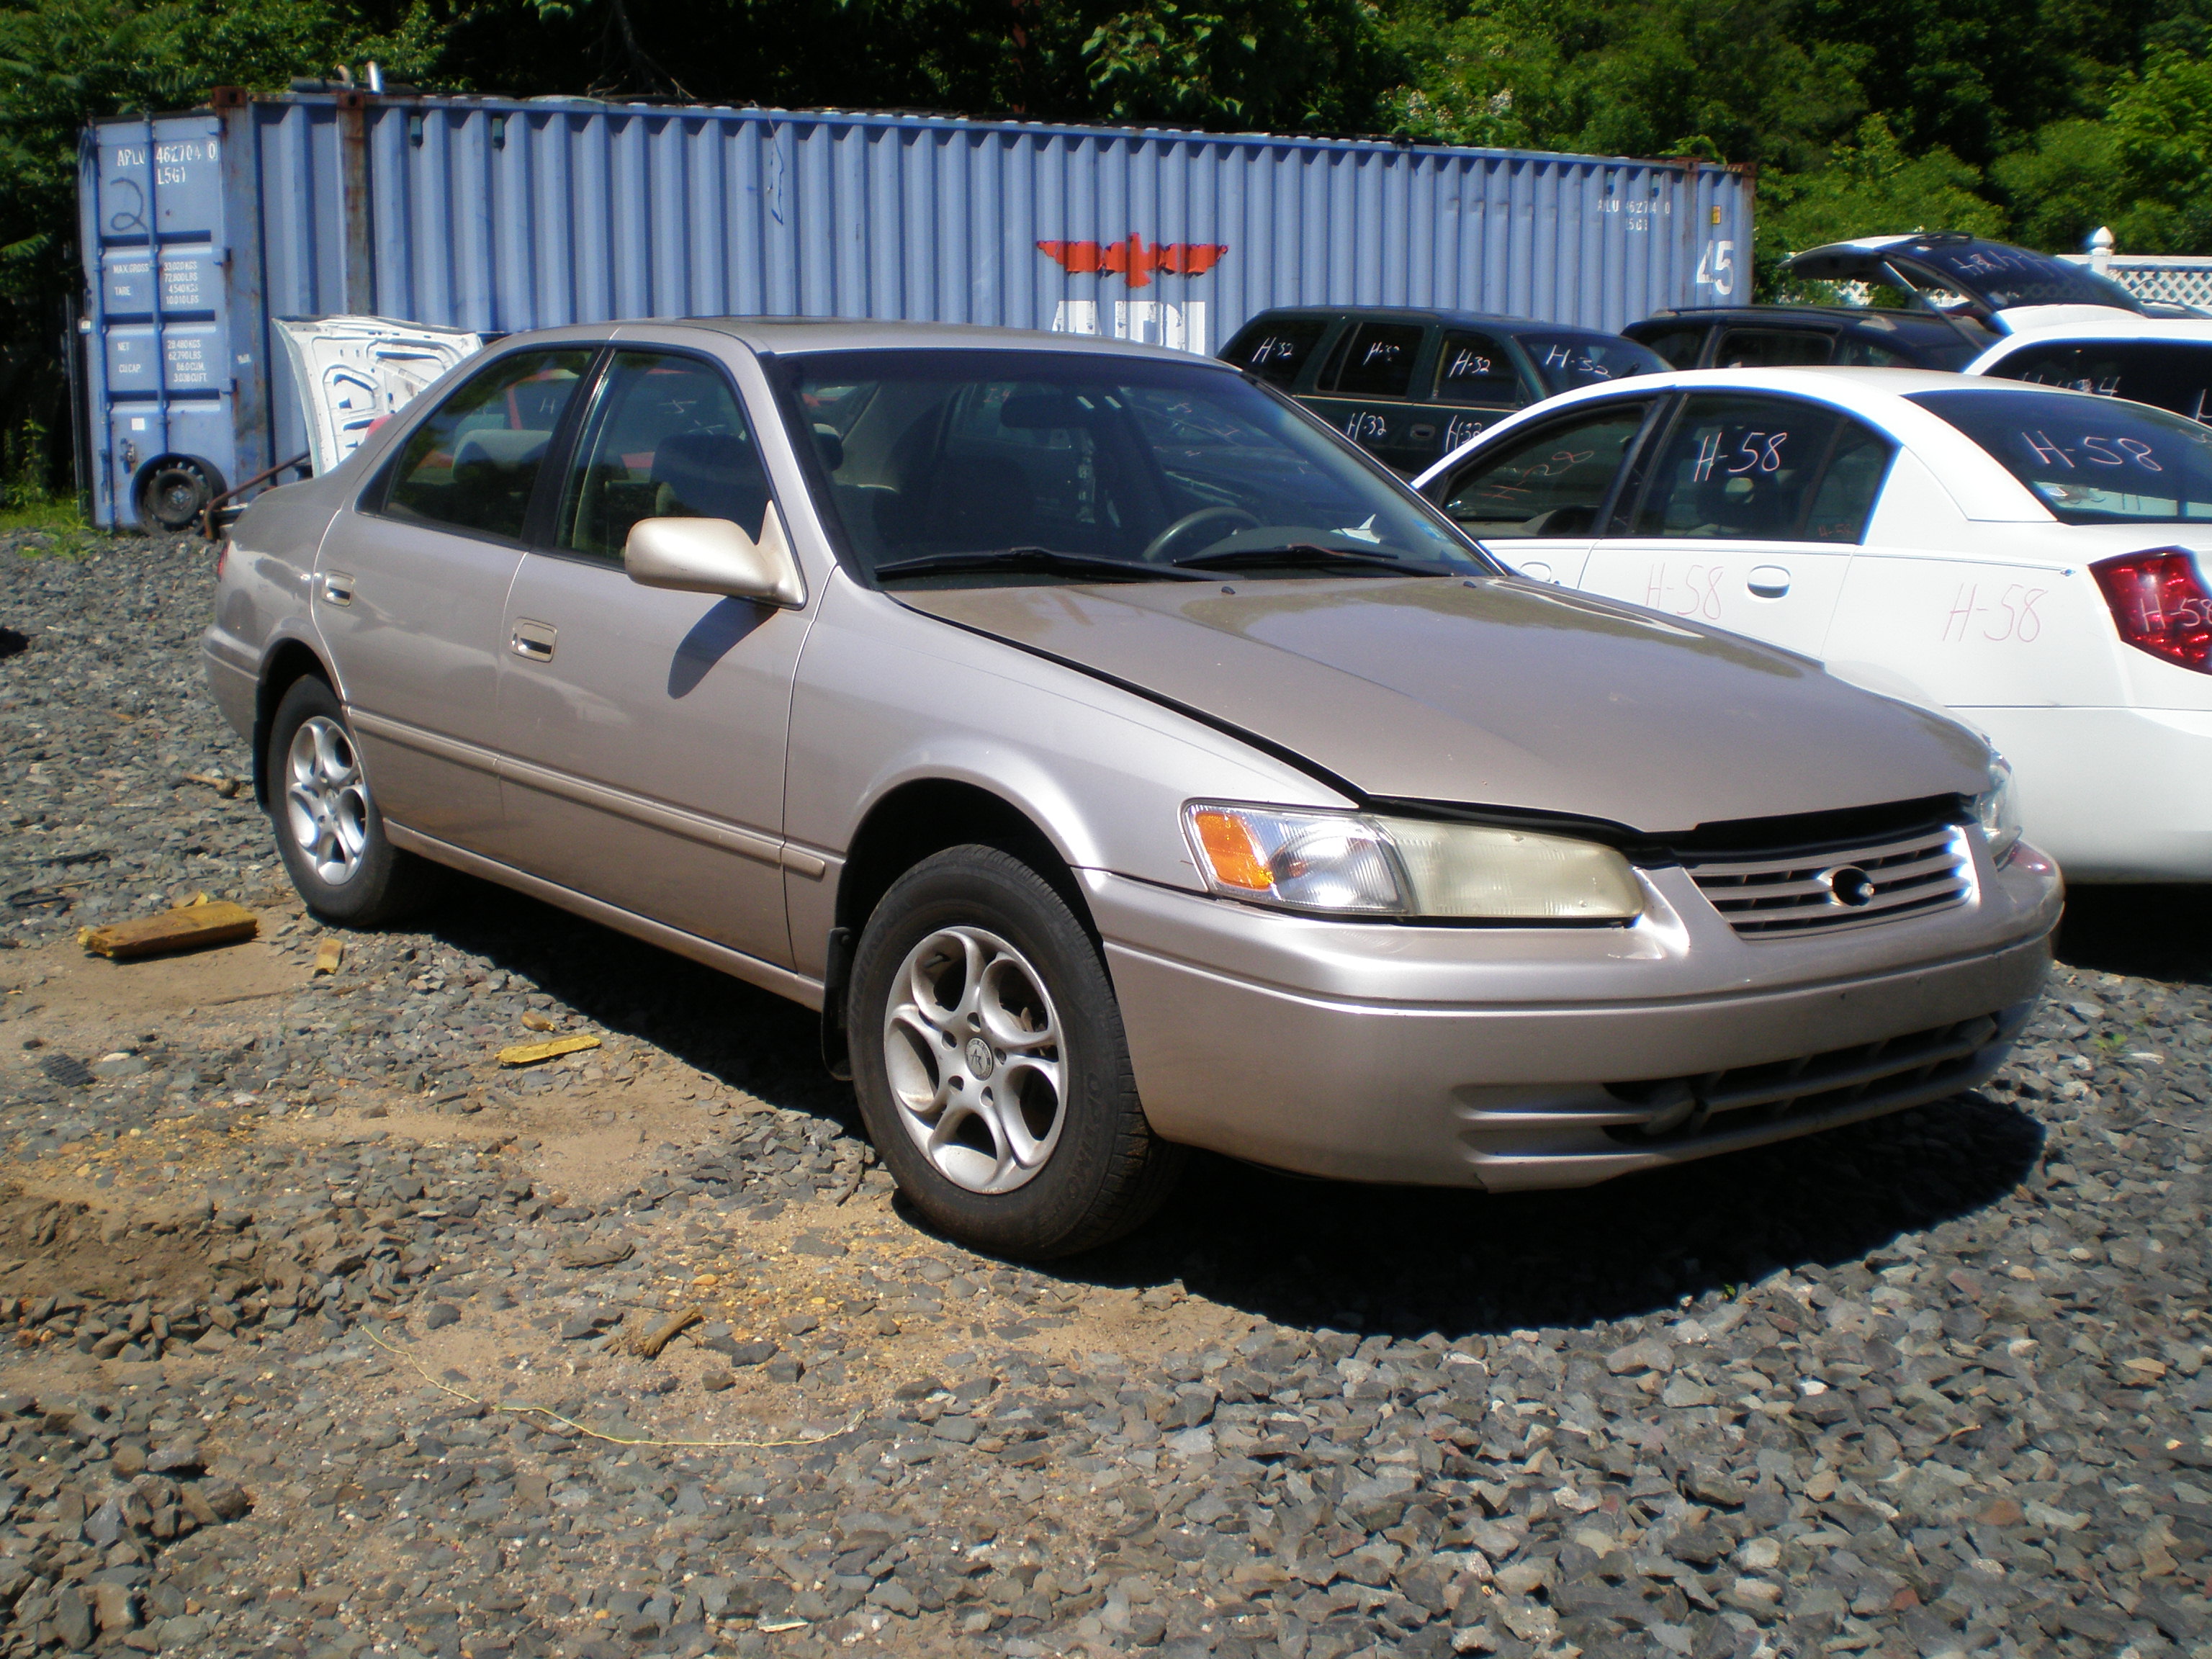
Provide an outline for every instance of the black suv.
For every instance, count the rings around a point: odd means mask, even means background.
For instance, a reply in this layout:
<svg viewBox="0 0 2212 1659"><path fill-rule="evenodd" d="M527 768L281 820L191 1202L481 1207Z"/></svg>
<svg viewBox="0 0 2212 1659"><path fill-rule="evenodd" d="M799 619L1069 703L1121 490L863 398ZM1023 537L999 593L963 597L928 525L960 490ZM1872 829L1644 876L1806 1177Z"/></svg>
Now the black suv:
<svg viewBox="0 0 2212 1659"><path fill-rule="evenodd" d="M1291 395L1403 475L1413 476L1514 410L1559 392L1668 367L1658 356L1616 334L1528 319L1429 309L1367 307L1280 308L1261 313L1241 329L1218 356Z"/></svg>
<svg viewBox="0 0 2212 1659"><path fill-rule="evenodd" d="M2000 337L1966 319L1954 321L1924 312L1808 305L1766 305L1662 311L1623 330L1626 337L1642 343L1677 369L1838 365L1959 371Z"/></svg>

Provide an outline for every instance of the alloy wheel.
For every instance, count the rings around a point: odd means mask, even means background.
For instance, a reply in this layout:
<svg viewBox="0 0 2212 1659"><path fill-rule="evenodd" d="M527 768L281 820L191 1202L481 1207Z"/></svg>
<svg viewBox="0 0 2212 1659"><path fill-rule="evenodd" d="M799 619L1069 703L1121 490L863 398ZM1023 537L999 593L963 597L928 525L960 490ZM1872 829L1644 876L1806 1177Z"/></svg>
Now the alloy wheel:
<svg viewBox="0 0 2212 1659"><path fill-rule="evenodd" d="M1043 1170L1060 1137L1066 1093L1060 1024L1041 975L1027 959L1005 939L977 927L957 926L931 933L912 949L899 970L883 1031L888 1079L902 1125L935 1170L953 1184L978 1194L1006 1194L1024 1185Z"/></svg>

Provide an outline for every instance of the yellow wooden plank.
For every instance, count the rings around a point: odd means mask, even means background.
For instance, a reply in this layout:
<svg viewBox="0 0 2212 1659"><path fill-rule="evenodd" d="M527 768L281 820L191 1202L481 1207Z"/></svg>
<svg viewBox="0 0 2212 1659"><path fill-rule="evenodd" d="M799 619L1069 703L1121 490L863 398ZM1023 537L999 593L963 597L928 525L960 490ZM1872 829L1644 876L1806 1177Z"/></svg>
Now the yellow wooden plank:
<svg viewBox="0 0 2212 1659"><path fill-rule="evenodd" d="M253 913L227 901L197 902L154 916L80 931L80 942L88 952L121 960L237 942L255 937L258 921Z"/></svg>
<svg viewBox="0 0 2212 1659"><path fill-rule="evenodd" d="M497 1055L498 1063L503 1066L515 1067L533 1065L565 1055L601 1047L601 1039L589 1035L574 1035L543 1042L513 1046L500 1051Z"/></svg>

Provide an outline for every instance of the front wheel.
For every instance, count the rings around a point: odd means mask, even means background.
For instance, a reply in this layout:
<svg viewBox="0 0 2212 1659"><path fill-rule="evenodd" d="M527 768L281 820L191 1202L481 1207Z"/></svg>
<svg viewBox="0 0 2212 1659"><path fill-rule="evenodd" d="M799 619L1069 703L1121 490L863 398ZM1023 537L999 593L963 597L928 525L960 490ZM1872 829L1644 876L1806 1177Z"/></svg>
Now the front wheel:
<svg viewBox="0 0 2212 1659"><path fill-rule="evenodd" d="M269 812L289 874L308 908L325 920L367 927L398 918L417 904L428 884L429 866L389 844L339 698L324 680L310 676L296 680L282 697L270 726L264 762Z"/></svg>
<svg viewBox="0 0 2212 1659"><path fill-rule="evenodd" d="M1000 848L969 844L926 859L894 884L865 927L854 963L848 1032L859 1103L879 1153L908 1199L944 1232L986 1252L1038 1260L1104 1244L1143 1223L1166 1197L1181 1162L1178 1150L1154 1138L1140 1109L1114 993L1097 946L1057 891L1024 861Z"/></svg>

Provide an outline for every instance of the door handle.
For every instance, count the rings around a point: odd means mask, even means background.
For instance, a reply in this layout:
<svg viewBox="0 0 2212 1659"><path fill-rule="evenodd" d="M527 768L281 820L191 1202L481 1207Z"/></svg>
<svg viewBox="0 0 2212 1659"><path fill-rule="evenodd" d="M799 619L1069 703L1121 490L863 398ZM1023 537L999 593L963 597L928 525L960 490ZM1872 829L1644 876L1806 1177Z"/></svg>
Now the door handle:
<svg viewBox="0 0 2212 1659"><path fill-rule="evenodd" d="M517 655L533 661L544 662L552 660L557 637L557 630L553 625L526 619L519 619L514 623L509 647Z"/></svg>
<svg viewBox="0 0 2212 1659"><path fill-rule="evenodd" d="M1747 588L1753 596L1768 599L1778 599L1787 594L1792 583L1789 569L1775 565L1761 565L1753 568L1747 576Z"/></svg>
<svg viewBox="0 0 2212 1659"><path fill-rule="evenodd" d="M345 573L333 571L324 574L320 593L326 603L338 606L349 605L354 598L354 577Z"/></svg>

